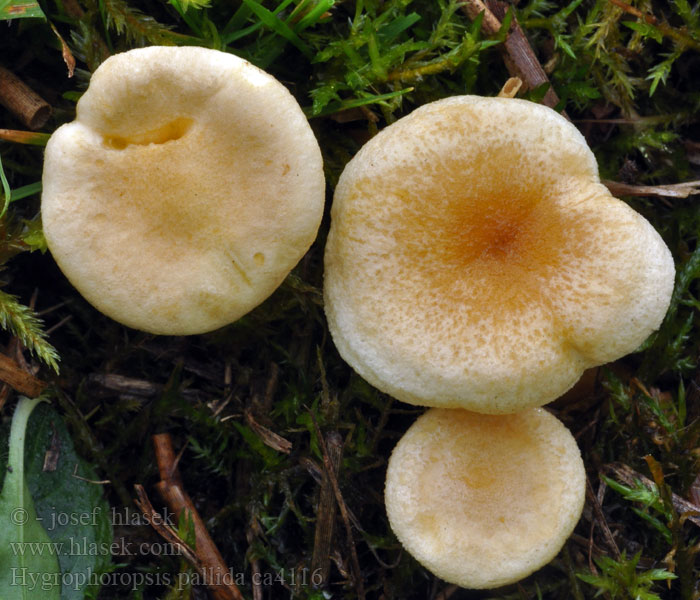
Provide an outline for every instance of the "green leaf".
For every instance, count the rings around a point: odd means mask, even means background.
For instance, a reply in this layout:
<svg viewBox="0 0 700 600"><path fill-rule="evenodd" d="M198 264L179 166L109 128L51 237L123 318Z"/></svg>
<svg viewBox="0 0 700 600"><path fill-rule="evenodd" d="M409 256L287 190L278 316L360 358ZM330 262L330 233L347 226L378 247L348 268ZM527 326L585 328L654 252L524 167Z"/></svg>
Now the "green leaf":
<svg viewBox="0 0 700 600"><path fill-rule="evenodd" d="M322 0L301 19L294 28L295 32L299 33L305 29L317 23L321 18L325 14L334 6L336 0Z"/></svg>
<svg viewBox="0 0 700 600"><path fill-rule="evenodd" d="M247 426L233 421L233 424L249 447L252 450L262 457L266 467L270 468L279 464L284 459L279 453L264 444L264 442Z"/></svg>
<svg viewBox="0 0 700 600"><path fill-rule="evenodd" d="M311 59L313 55L311 50L287 24L282 21L274 14L254 0L242 0L267 27L297 47L307 58Z"/></svg>
<svg viewBox="0 0 700 600"><path fill-rule="evenodd" d="M392 99L413 91L414 87L411 87L380 95L374 95L368 94L361 98L350 99L332 103L324 110L318 113L314 113L312 109L307 107L303 109L308 118L324 116L352 108L355 108L366 105L385 102L387 100Z"/></svg>
<svg viewBox="0 0 700 600"><path fill-rule="evenodd" d="M245 28L238 27L237 30L232 33L227 33L228 25L222 35L222 40L225 46L233 42L254 32L263 27L265 23L261 20ZM283 0L275 9L271 14L276 16L288 6L293 0ZM252 13L252 9L248 8L244 3L236 14L238 14L243 7L248 10L248 14Z"/></svg>
<svg viewBox="0 0 700 600"><path fill-rule="evenodd" d="M485 12L483 11L478 13L476 17L468 28L469 33L474 40L479 39L481 28L482 23Z"/></svg>
<svg viewBox="0 0 700 600"><path fill-rule="evenodd" d="M651 68L646 79L652 82L650 87L649 94L650 98L654 93L659 83L665 84L669 74L676 59L680 57L682 53L682 49L678 48L670 53L662 54L667 57L665 60Z"/></svg>
<svg viewBox="0 0 700 600"><path fill-rule="evenodd" d="M669 545L672 545L673 541L672 533L671 532L666 525L657 518L635 507L632 507L632 511L645 521L649 523L649 525L659 532Z"/></svg>
<svg viewBox="0 0 700 600"><path fill-rule="evenodd" d="M549 81L545 81L533 89L528 91L526 98L531 101L536 103L540 103L552 85Z"/></svg>
<svg viewBox="0 0 700 600"><path fill-rule="evenodd" d="M663 512L663 505L658 490L653 483L650 488L639 481L634 481L634 488L627 487L620 483L603 475L601 478L610 488L623 495L626 500L643 503L647 507L652 507L658 511Z"/></svg>
<svg viewBox="0 0 700 600"><path fill-rule="evenodd" d="M210 0L170 0L170 2L176 9L184 11L191 7L194 9L201 9L210 5Z"/></svg>
<svg viewBox="0 0 700 600"><path fill-rule="evenodd" d="M622 25L627 27L640 34L645 38L650 38L661 44L664 38L659 30L659 29L648 23L635 21L622 21Z"/></svg>
<svg viewBox="0 0 700 600"><path fill-rule="evenodd" d="M691 33L693 36L693 30L697 28L700 24L700 13L697 9L697 6L691 7L687 0L673 0L672 7L676 13L682 17Z"/></svg>
<svg viewBox="0 0 700 600"><path fill-rule="evenodd" d="M495 36L500 42L504 42L507 36L511 26L514 16L513 6L510 6L507 11L505 16L501 23L501 26Z"/></svg>
<svg viewBox="0 0 700 600"><path fill-rule="evenodd" d="M11 194L11 190L2 165L2 161L0 158L0 184L2 188L2 209L0 209L0 220L5 215L8 206L10 202Z"/></svg>
<svg viewBox="0 0 700 600"><path fill-rule="evenodd" d="M0 290L0 327L10 331L13 335L17 336L24 345L28 349L56 372L60 371L58 365L59 358L58 354L51 344L46 340L46 335L42 328L43 323L30 308L20 303L16 297Z"/></svg>
<svg viewBox="0 0 700 600"><path fill-rule="evenodd" d="M576 60L576 55L571 47L563 35L556 34L554 37L555 39L555 47L559 47L568 55L573 59Z"/></svg>
<svg viewBox="0 0 700 600"><path fill-rule="evenodd" d="M558 19L562 22L564 22L582 2L582 0L573 0L570 4L563 8L556 14L554 18Z"/></svg>
<svg viewBox="0 0 700 600"><path fill-rule="evenodd" d="M32 415L26 446L26 466L28 486L34 500L38 517L46 528L54 547L59 548L58 557L63 585L60 600L81 600L92 592L97 596L99 576L109 570L112 563L112 517L109 506L103 497L102 486L92 482L98 478L92 467L76 455L72 440L60 415L49 405L42 405ZM44 470L44 461L47 451L56 452L58 459L53 470ZM130 549L120 546L121 551Z"/></svg>
<svg viewBox="0 0 700 600"><path fill-rule="evenodd" d="M22 398L18 404L13 417L9 441L9 455L7 469L0 498L0 537L3 541L0 547L0 600L28 600L40 597L44 600L59 600L61 596L61 585L59 565L54 546L38 518L25 476L25 435L30 414L42 399L32 399Z"/></svg>
<svg viewBox="0 0 700 600"><path fill-rule="evenodd" d="M333 100L342 101L342 100L338 94L339 89L348 87L341 82L334 81L329 84L321 86L311 91L311 96L313 100L313 103L308 115L315 115L320 114L324 107Z"/></svg>
<svg viewBox="0 0 700 600"><path fill-rule="evenodd" d="M30 196L41 192L42 188L41 182L35 182L35 183L26 185L18 188L11 190L10 199L10 203Z"/></svg>
<svg viewBox="0 0 700 600"><path fill-rule="evenodd" d="M608 592L612 599L624 597L639 600L659 600L659 596L650 590L655 581L675 579L677 576L663 569L652 569L648 571L638 571L638 564L641 552L628 559L624 550L619 561L603 556L593 559L603 573L596 575L585 573L577 573L576 576L583 581L598 588L594 598Z"/></svg>
<svg viewBox="0 0 700 600"><path fill-rule="evenodd" d="M37 2L33 0L0 0L0 20L7 20L21 18L40 18L45 19L45 15Z"/></svg>
<svg viewBox="0 0 700 600"><path fill-rule="evenodd" d="M672 580L677 578L677 575L666 570L656 568L658 569L652 569L646 572L643 576L647 579L651 581L666 580Z"/></svg>
<svg viewBox="0 0 700 600"><path fill-rule="evenodd" d="M25 220L23 221L25 228L21 235L22 242L28 246L30 252L39 250L43 255L48 249L47 243L43 232L42 223L37 219L32 220Z"/></svg>
<svg viewBox="0 0 700 600"><path fill-rule="evenodd" d="M168 27L158 22L151 16L131 6L124 0L103 0L99 3L104 7L106 23L107 28L125 36L127 40L143 45L147 41L155 45L172 43L173 39L185 39L170 31Z"/></svg>
<svg viewBox="0 0 700 600"><path fill-rule="evenodd" d="M377 31L377 35L381 38L383 43L387 44L393 41L399 34L413 26L416 23L421 20L421 16L414 12L407 15L401 16L390 23L382 27Z"/></svg>

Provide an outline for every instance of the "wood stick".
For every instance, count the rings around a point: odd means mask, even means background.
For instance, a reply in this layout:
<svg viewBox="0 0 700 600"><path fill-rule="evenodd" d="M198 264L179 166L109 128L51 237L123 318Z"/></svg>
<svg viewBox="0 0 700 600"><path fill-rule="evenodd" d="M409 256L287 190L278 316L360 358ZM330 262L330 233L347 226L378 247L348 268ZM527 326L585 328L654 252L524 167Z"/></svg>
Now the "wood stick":
<svg viewBox="0 0 700 600"><path fill-rule="evenodd" d="M152 436L159 473L161 481L165 481L182 487L182 480L177 466L179 459L175 453L170 434L157 434Z"/></svg>
<svg viewBox="0 0 700 600"><path fill-rule="evenodd" d="M686 198L691 195L695 195L700 194L700 180L684 182L674 184L658 185L633 185L615 181L603 180L602 182L610 191L614 196L650 196L676 198Z"/></svg>
<svg viewBox="0 0 700 600"><path fill-rule="evenodd" d="M323 475L318 506L313 552L311 566L315 587L323 588L328 582L330 573L331 551L337 509L334 489L327 471ZM334 431L325 436L331 465L334 472L338 472L341 464L344 440L338 432Z"/></svg>
<svg viewBox="0 0 700 600"><path fill-rule="evenodd" d="M500 30L501 22L481 0L465 0L462 4L462 8L469 18L473 21L483 12L482 29L487 35L495 35Z"/></svg>
<svg viewBox="0 0 700 600"><path fill-rule="evenodd" d="M26 127L33 130L38 129L45 125L52 111L51 106L15 75L4 67L0 66L0 103L16 116Z"/></svg>
<svg viewBox="0 0 700 600"><path fill-rule="evenodd" d="M364 584L358 558L357 551L352 533L349 512L342 495L340 489L327 446L321 432L313 412L309 412L323 457L325 470L332 487L342 518L345 527L348 544L350 552L354 583L359 600L365 600L365 595Z"/></svg>
<svg viewBox="0 0 700 600"><path fill-rule="evenodd" d="M550 85L542 100L543 104L551 108L559 104L559 99L552 87L548 77L536 56L517 20L514 18L509 33L504 44L507 58L506 67L511 60L513 69L524 82L526 89L534 89L541 85L546 83ZM502 21L511 5L499 0L487 0L487 5L497 19Z"/></svg>
<svg viewBox="0 0 700 600"><path fill-rule="evenodd" d="M522 80L518 77L510 77L505 83L502 88L497 97L502 98L514 98L517 94L521 88L523 84Z"/></svg>
<svg viewBox="0 0 700 600"><path fill-rule="evenodd" d="M28 397L33 398L39 396L47 385L47 383L35 377L21 368L19 364L5 355L0 353L0 380L6 383L18 392Z"/></svg>
<svg viewBox="0 0 700 600"><path fill-rule="evenodd" d="M178 550L178 554L182 556L200 573L204 572L204 567L200 562L193 549L180 538L175 530L168 522L168 520L155 510L151 503L149 498L142 485L138 484L134 486L137 496L134 501L136 505L146 518L148 522L159 535Z"/></svg>
<svg viewBox="0 0 700 600"><path fill-rule="evenodd" d="M203 567L204 579L212 597L216 600L244 600L234 581L234 577L230 574L221 554L211 538L202 520L189 497L182 488L165 481L161 481L154 486L165 502L179 519L185 516L191 519L194 527L195 539L195 554Z"/></svg>
<svg viewBox="0 0 700 600"><path fill-rule="evenodd" d="M263 600L262 575L260 565L260 561L256 558L252 558L250 561L252 576L252 584L253 600ZM250 548L257 536L256 530L257 528L257 524L254 519L251 519L251 523L246 533L246 539Z"/></svg>
<svg viewBox="0 0 700 600"><path fill-rule="evenodd" d="M150 397L156 395L162 390L162 386L148 381L124 376L117 374L109 373L107 374L92 374L88 376L88 381L109 390L141 397Z"/></svg>
<svg viewBox="0 0 700 600"><path fill-rule="evenodd" d="M293 446L290 441L260 424L255 418L250 408L246 408L244 412L246 423L256 434L263 442L267 446L279 452L283 453L290 454Z"/></svg>
<svg viewBox="0 0 700 600"><path fill-rule="evenodd" d="M505 64L511 76L520 78L523 82L525 90L532 90L545 83L550 83L549 79L534 53L522 29L515 19L514 19L503 46ZM486 4L480 0L462 0L462 8L471 20L475 20L483 12L481 28L488 35L495 35L501 29L501 21L505 16L510 5L498 0L487 0ZM551 85L542 99L543 104L551 108L555 107L560 101Z"/></svg>
<svg viewBox="0 0 700 600"><path fill-rule="evenodd" d="M16 143L34 145L45 146L51 136L48 134L16 130L0 129L0 139Z"/></svg>
<svg viewBox="0 0 700 600"><path fill-rule="evenodd" d="M171 436L167 434L157 434L152 437L159 470L162 480L155 486L165 502L178 518L184 515L192 520L196 540L195 549L197 558L203 566L208 588L212 597L216 600L245 600L230 574L226 564L218 549L209 534L203 521L190 498L183 489L181 477L177 465L177 458L174 451Z"/></svg>

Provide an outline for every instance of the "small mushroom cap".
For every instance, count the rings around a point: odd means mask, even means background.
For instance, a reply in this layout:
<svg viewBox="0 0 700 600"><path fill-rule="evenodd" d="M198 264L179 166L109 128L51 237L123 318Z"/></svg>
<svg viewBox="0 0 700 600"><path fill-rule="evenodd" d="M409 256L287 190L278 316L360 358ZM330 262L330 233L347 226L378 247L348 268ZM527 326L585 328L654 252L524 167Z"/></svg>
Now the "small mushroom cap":
<svg viewBox="0 0 700 600"><path fill-rule="evenodd" d="M558 420L542 408L531 408L515 415L484 415L457 409L431 409L419 418L399 441L389 461L386 481L385 498L390 525L403 546L422 564L440 578L463 587L476 589L497 587L520 580L549 562L558 553L579 519L585 499L585 471L575 439Z"/></svg>
<svg viewBox="0 0 700 600"><path fill-rule="evenodd" d="M364 379L400 400L419 405L463 408L486 413L507 413L550 402L571 387L586 368L608 362L636 349L660 324L669 304L675 278L672 256L651 224L624 203L612 197L599 180L595 158L578 130L552 109L523 100L461 96L427 104L378 133L347 165L335 191L325 258L325 305L330 331L341 355Z"/></svg>
<svg viewBox="0 0 700 600"><path fill-rule="evenodd" d="M297 102L282 84L260 69L231 54L195 47L148 47L109 57L94 73L88 89L78 103L76 120L57 129L47 145L43 178L42 219L48 246L62 271L85 298L105 314L133 328L160 334L190 334L210 331L238 319L270 295L309 248L316 235L323 209L325 188L320 148Z"/></svg>

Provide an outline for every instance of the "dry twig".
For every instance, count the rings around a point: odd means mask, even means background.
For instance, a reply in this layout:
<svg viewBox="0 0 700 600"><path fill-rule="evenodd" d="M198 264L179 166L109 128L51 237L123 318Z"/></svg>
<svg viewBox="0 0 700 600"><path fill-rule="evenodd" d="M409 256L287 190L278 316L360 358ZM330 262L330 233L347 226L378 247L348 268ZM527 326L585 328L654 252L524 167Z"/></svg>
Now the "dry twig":
<svg viewBox="0 0 700 600"><path fill-rule="evenodd" d="M256 421L251 410L249 408L245 410L244 416L249 427L258 435L265 445L279 452L289 454L292 449L292 443L285 438L265 427Z"/></svg>
<svg viewBox="0 0 700 600"><path fill-rule="evenodd" d="M523 83L519 77L510 77L505 83L502 88L497 97L502 98L514 98L517 94L521 88Z"/></svg>
<svg viewBox="0 0 700 600"><path fill-rule="evenodd" d="M199 573L204 573L204 567L191 547L179 537L177 533L164 517L158 513L152 505L149 498L142 485L136 483L135 488L137 495L135 503L141 511L149 523L160 536L172 545L173 549L193 566Z"/></svg>
<svg viewBox="0 0 700 600"><path fill-rule="evenodd" d="M548 77L534 53L522 29L515 19L514 20L503 45L504 53L504 61L508 70L512 77L518 77L523 81L525 90L532 90L546 83L550 84ZM511 5L497 0L487 0L486 4L480 0L462 0L461 4L464 11L470 19L475 20L479 14L483 13L481 28L488 35L494 35L500 31L502 21ZM560 102L551 85L542 99L543 104L549 107L554 107Z"/></svg>
<svg viewBox="0 0 700 600"><path fill-rule="evenodd" d="M4 106L27 127L33 130L41 128L46 122L51 114L52 110L50 105L12 72L0 65L0 103Z"/></svg>
<svg viewBox="0 0 700 600"><path fill-rule="evenodd" d="M50 136L49 134L25 131L5 129L0 129L0 140L3 140L23 144L45 146Z"/></svg>
<svg viewBox="0 0 700 600"><path fill-rule="evenodd" d="M35 377L26 371L16 362L0 352L0 381L5 382L21 394L31 398L38 397L45 388L47 384L43 381Z"/></svg>
<svg viewBox="0 0 700 600"><path fill-rule="evenodd" d="M349 513L340 490L338 482L331 458L325 440L322 435L314 414L310 412L310 414L314 428L323 457L325 472L332 487L344 524L351 556L352 567L354 572L353 577L356 590L359 599L364 600L365 596L364 586L356 548L353 537Z"/></svg>
<svg viewBox="0 0 700 600"><path fill-rule="evenodd" d="M592 523L599 525L608 545L616 560L621 559L621 553L616 543L602 511L602 507L598 497L594 492L589 480L587 478L586 485L586 495L592 507L595 518Z"/></svg>
<svg viewBox="0 0 700 600"><path fill-rule="evenodd" d="M156 484L156 488L170 509L180 518L183 514L191 519L194 527L196 545L196 563L192 563L197 569L197 563L203 569L202 573L211 594L215 600L243 600L243 596L230 575L227 567L218 549L211 538L191 499L184 490L180 474L177 468L178 458L174 451L171 436L167 434L157 434L152 437L161 480Z"/></svg>
<svg viewBox="0 0 700 600"><path fill-rule="evenodd" d="M153 397L161 391L163 386L145 380L128 377L112 373L106 374L89 374L88 381L96 384L108 390L132 395L142 397Z"/></svg>
<svg viewBox="0 0 700 600"><path fill-rule="evenodd" d="M330 556L336 516L336 505L335 494L327 469L323 475L318 505L311 570L314 575L319 574L317 587L324 587L328 581L330 570ZM331 465L334 473L338 472L342 461L343 445L343 438L337 431L328 433L326 441Z"/></svg>
<svg viewBox="0 0 700 600"><path fill-rule="evenodd" d="M260 566L260 561L256 558L252 558L250 561L252 576L251 580L252 584L253 600L263 600L263 589L261 584L262 580L262 572ZM257 522L253 517L246 533L246 539L250 547L253 544L258 534L257 530L260 529Z"/></svg>
<svg viewBox="0 0 700 600"><path fill-rule="evenodd" d="M601 182L616 196L651 196L677 198L686 198L691 195L700 194L700 180L691 181L674 184L660 185L656 186L640 185L634 185L613 181L605 180Z"/></svg>

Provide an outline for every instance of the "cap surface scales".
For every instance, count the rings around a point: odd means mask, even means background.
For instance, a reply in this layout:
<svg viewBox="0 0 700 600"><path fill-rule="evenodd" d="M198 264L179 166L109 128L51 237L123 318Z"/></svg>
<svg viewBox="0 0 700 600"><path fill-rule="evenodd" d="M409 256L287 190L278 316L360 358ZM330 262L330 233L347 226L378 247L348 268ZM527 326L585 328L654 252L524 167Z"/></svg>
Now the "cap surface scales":
<svg viewBox="0 0 700 600"><path fill-rule="evenodd" d="M312 244L323 212L324 184L321 154L313 134L296 100L276 79L242 59L227 53L196 47L148 47L109 57L94 73L88 89L78 103L76 120L57 129L47 145L43 179L42 220L48 245L62 271L85 298L105 314L131 327L160 334L190 334L213 330L239 318L269 296Z"/></svg>
<svg viewBox="0 0 700 600"><path fill-rule="evenodd" d="M397 444L388 465L385 494L387 512L392 529L402 544L420 563L444 580L468 588L493 588L519 580L548 563L559 551L580 518L585 496L585 471L575 439L558 420L543 409L533 408L511 415L484 415L457 409L430 409L415 422Z"/></svg>
<svg viewBox="0 0 700 600"><path fill-rule="evenodd" d="M335 192L325 259L325 304L329 327L341 355L364 379L400 400L419 405L464 408L485 413L508 413L549 402L571 387L586 368L610 361L634 350L661 322L670 301L674 277L673 258L658 234L644 218L611 195L599 181L596 162L581 133L555 111L524 100L460 96L425 105L381 131L346 166Z"/></svg>

